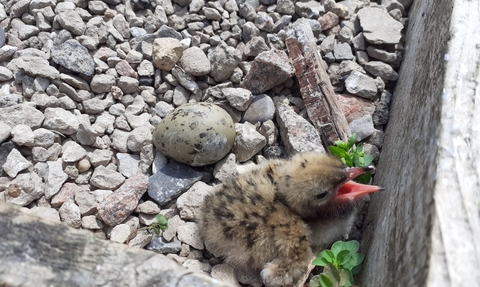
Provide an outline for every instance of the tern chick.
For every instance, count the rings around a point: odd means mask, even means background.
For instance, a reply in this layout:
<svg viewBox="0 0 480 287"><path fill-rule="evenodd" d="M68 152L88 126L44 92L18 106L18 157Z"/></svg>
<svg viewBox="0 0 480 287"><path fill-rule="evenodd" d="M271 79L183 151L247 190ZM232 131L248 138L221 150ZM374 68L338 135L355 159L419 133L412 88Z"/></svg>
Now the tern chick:
<svg viewBox="0 0 480 287"><path fill-rule="evenodd" d="M350 231L357 208L356 201L368 193L382 190L378 187L353 183L351 179L373 168L348 168L340 160L328 155L317 153L304 153L295 155L290 159L278 159L265 162L255 168L236 177L227 180L217 187L213 193L205 197L201 210L201 215L198 221L201 235L208 250L218 257L224 257L226 261L235 268L249 271L260 272L264 284L268 287L287 286L295 284L307 269L315 251L320 247L324 247Z"/></svg>

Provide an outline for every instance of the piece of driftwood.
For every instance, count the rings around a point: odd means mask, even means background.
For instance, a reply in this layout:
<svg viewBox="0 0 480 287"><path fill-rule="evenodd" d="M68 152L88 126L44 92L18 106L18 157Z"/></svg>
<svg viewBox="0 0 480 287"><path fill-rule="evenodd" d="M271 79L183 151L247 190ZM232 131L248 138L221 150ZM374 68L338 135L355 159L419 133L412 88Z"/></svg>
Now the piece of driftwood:
<svg viewBox="0 0 480 287"><path fill-rule="evenodd" d="M373 196L365 219L361 253L366 255L363 269L356 283L361 286L411 286L440 287L479 286L480 278L480 89L480 6L478 1L458 0L423 0L414 1L410 10L405 55L391 107L391 112L381 156L378 163L375 184L383 186L386 190Z"/></svg>
<svg viewBox="0 0 480 287"><path fill-rule="evenodd" d="M323 60L319 53L313 33L307 19L303 20L297 20L287 32L286 43L290 58L293 62L295 73L300 85L300 89L307 111L308 116L321 135L325 146L331 145L338 140L347 140L350 134L350 129L344 114L339 104L329 77L326 71L328 66Z"/></svg>
<svg viewBox="0 0 480 287"><path fill-rule="evenodd" d="M48 220L29 214L28 210L0 201L0 286L80 286L91 287L95 286L170 287L183 286L226 287L231 285L206 276L189 271L163 255L153 252L95 238L92 232L70 228L62 223Z"/></svg>

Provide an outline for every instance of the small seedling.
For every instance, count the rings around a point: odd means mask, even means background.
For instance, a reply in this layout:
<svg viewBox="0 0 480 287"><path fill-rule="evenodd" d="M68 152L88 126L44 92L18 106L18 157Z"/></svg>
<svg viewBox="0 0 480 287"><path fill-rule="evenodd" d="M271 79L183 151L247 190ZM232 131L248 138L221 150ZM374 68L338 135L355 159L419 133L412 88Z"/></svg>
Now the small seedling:
<svg viewBox="0 0 480 287"><path fill-rule="evenodd" d="M168 227L168 220L164 215L158 214L156 217L156 222L151 224L146 228L146 232L149 234L152 232L154 232L157 236L160 235L160 231L165 231Z"/></svg>
<svg viewBox="0 0 480 287"><path fill-rule="evenodd" d="M330 249L323 250L313 261L312 265L325 267L322 273L312 278L309 284L309 287L348 287L353 285L353 275L359 273L361 265L364 259L364 255L357 252L359 248L359 244L357 240L347 241L348 242L340 241L335 242Z"/></svg>
<svg viewBox="0 0 480 287"><path fill-rule="evenodd" d="M337 157L345 164L350 167L359 167L368 166L372 162L375 157L374 155L367 155L363 150L363 144L361 143L355 146L356 138L355 132L346 142L340 140L335 142L335 146L329 146L328 149L331 154ZM355 182L366 184L370 183L371 173L367 172L359 176L354 179Z"/></svg>

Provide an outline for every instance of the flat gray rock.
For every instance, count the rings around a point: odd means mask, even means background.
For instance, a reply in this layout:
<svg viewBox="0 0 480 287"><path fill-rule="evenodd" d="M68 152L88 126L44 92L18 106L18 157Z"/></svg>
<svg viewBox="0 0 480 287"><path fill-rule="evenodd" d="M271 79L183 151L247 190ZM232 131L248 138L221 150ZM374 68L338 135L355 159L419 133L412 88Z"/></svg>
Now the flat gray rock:
<svg viewBox="0 0 480 287"><path fill-rule="evenodd" d="M33 129L40 128L45 117L43 113L30 105L25 103L23 104L19 104L3 108L0 108L0 121L1 121L7 124L12 128L17 125L23 124L28 126Z"/></svg>
<svg viewBox="0 0 480 287"><path fill-rule="evenodd" d="M384 10L377 8L366 7L358 11L358 16L360 23L360 25L363 29L363 34L367 42L374 44L396 44L400 42L401 36L401 30L403 29L403 25L399 22L392 18L388 12Z"/></svg>
<svg viewBox="0 0 480 287"><path fill-rule="evenodd" d="M94 73L94 69L95 65L93 59L90 55L87 49L81 45L78 41L72 39L65 42L59 46L53 46L50 52L52 59L55 63L60 65L69 70L74 72L83 74L87 76L92 76Z"/></svg>
<svg viewBox="0 0 480 287"><path fill-rule="evenodd" d="M177 197L185 191L196 182L202 178L202 173L195 171L186 165L177 162L173 160L160 170L159 170L149 178L148 193L151 198L161 205L164 205L172 199Z"/></svg>

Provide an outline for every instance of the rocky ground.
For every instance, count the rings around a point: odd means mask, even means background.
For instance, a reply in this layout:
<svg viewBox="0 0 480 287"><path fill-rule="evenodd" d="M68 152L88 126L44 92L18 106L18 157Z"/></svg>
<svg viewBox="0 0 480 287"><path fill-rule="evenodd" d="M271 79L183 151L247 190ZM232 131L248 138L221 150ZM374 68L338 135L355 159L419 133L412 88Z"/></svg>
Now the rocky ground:
<svg viewBox="0 0 480 287"><path fill-rule="evenodd" d="M260 285L255 280L234 272L228 265L205 259L206 252L198 234L195 218L202 199L218 182L268 158L284 156L288 153L323 149L320 136L309 120L296 78L285 47L286 32L291 24L302 18L308 19L323 58L328 64L328 73L352 132L356 132L369 154L379 154L388 117L388 110L404 46L402 34L407 23L406 12L413 0L346 0L337 3L333 0L316 1L268 0L109 0L99 1L13 0L0 3L0 200L26 207L41 216L64 222L72 227L90 230L102 238L166 254L184 266L236 284ZM175 162L157 150L152 143L152 132L167 114L186 102L214 102L227 111L235 122L236 137L233 150L217 163L201 167L191 167ZM169 228L158 238L136 230L154 222L159 212L168 218Z"/></svg>

